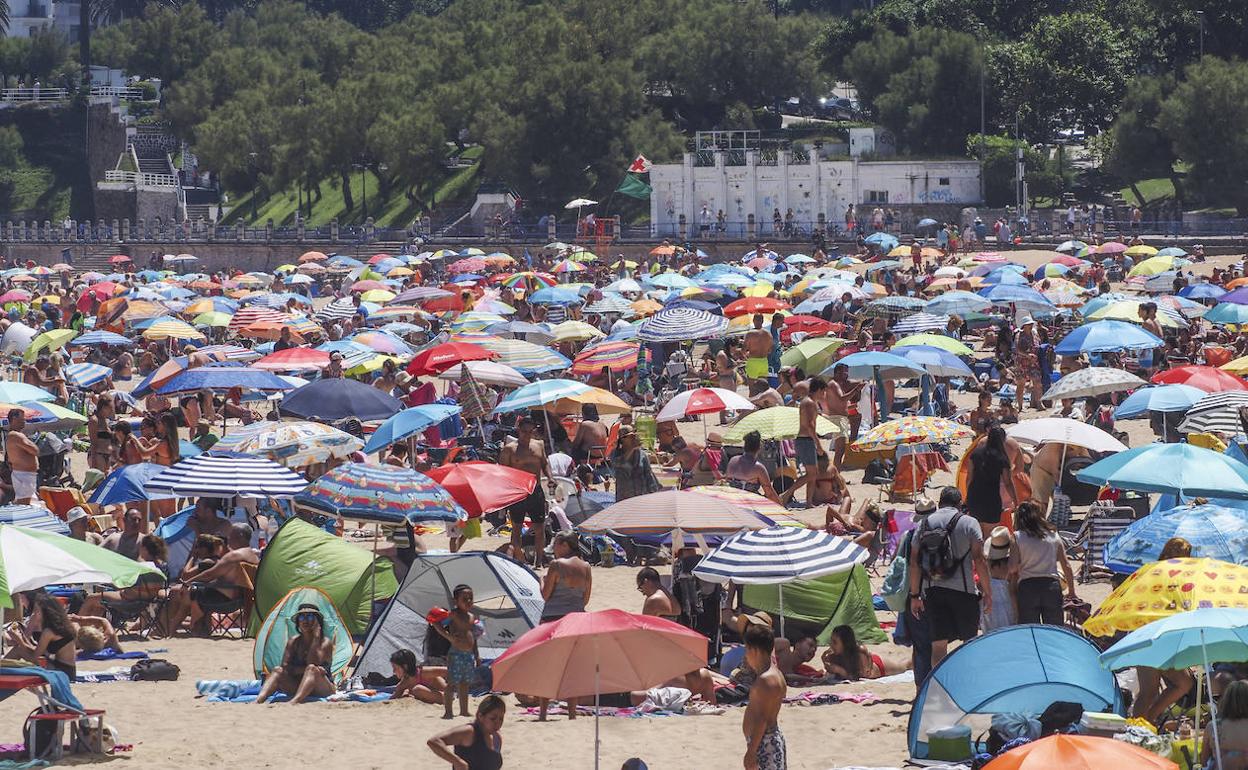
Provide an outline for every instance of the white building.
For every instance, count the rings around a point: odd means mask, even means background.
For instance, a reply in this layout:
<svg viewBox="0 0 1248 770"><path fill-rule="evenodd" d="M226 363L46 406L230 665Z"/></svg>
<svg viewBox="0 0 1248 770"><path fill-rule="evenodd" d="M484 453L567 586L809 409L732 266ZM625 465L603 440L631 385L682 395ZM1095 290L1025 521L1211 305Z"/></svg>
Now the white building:
<svg viewBox="0 0 1248 770"><path fill-rule="evenodd" d="M55 21L55 3L51 0L16 0L10 3L7 35L13 37L30 37L37 30L44 27L51 27Z"/></svg>
<svg viewBox="0 0 1248 770"><path fill-rule="evenodd" d="M819 152L799 153L783 150L767 153L755 149L735 152L716 151L685 154L681 164L654 165L650 170L652 231L655 236L676 234L683 215L692 238L704 224L713 231L722 209L725 236L746 236L751 215L760 233L770 233L776 211L784 219L792 211L792 224L807 235L819 224L821 214L828 227L843 227L847 207L853 203L860 219L876 206L918 206L934 204L978 204L980 197L980 167L976 160L925 161L889 160L861 160L857 157L831 159L819 157ZM869 150L860 146L858 151L881 155L882 144L873 134ZM852 137L864 144L867 137Z"/></svg>

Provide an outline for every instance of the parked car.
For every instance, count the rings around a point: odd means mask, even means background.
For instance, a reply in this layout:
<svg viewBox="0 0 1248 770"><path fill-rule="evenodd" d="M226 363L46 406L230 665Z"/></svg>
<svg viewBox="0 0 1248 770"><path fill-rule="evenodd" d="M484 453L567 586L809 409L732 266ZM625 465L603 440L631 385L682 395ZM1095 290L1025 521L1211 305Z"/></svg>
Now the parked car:
<svg viewBox="0 0 1248 770"><path fill-rule="evenodd" d="M855 120L862 116L862 110L858 101L850 98L831 96L819 98L815 110L816 117L833 120Z"/></svg>

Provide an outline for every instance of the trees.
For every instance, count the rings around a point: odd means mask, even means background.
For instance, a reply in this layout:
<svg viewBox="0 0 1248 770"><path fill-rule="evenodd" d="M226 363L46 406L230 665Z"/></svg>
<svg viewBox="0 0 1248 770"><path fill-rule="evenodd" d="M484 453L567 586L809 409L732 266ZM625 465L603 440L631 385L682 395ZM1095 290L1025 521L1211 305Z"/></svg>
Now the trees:
<svg viewBox="0 0 1248 770"><path fill-rule="evenodd" d="M1248 216L1248 134L1243 127L1248 124L1248 63L1207 56L1204 60L1188 67L1184 78L1163 101L1156 119L1156 128L1166 136L1178 157L1189 166L1187 180L1192 190L1210 202L1233 202L1240 216Z"/></svg>
<svg viewBox="0 0 1248 770"><path fill-rule="evenodd" d="M1176 157L1169 137L1159 129L1157 122L1163 103L1174 90L1178 82L1173 76L1140 77L1130 84L1111 129L1106 134L1101 146L1104 169L1130 187L1139 202L1147 199L1136 186L1137 180L1153 177L1169 177L1174 185L1177 199L1183 200L1183 186L1175 169Z"/></svg>
<svg viewBox="0 0 1248 770"><path fill-rule="evenodd" d="M886 30L876 33L869 41L856 45L844 61L844 72L858 87L859 98L874 108L879 122L895 132L901 145L912 153L961 154L967 134L979 126L979 73L983 63L978 42L971 35L932 28L920 28L906 35L898 35Z"/></svg>

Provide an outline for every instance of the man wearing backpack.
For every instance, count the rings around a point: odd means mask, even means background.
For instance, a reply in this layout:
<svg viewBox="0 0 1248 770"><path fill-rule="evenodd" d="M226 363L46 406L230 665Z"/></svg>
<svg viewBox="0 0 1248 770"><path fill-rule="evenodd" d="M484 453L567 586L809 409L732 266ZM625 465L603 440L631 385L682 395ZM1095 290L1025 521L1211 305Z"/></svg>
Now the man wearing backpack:
<svg viewBox="0 0 1248 770"><path fill-rule="evenodd" d="M954 488L945 488L940 497L940 507L915 530L909 555L910 613L917 618L925 615L932 640L932 667L938 666L947 653L950 640L967 641L978 634L982 600L984 613L991 612L991 596L988 566L984 557L982 533L978 521L962 512L962 495Z"/></svg>

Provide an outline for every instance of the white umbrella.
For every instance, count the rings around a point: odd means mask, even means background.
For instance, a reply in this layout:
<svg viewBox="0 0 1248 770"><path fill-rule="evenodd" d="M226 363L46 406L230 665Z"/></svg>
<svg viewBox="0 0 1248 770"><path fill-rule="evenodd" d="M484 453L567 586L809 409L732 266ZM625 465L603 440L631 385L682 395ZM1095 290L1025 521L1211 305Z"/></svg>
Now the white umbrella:
<svg viewBox="0 0 1248 770"><path fill-rule="evenodd" d="M721 388L707 387L680 392L665 405L656 418L660 422L678 419L682 417L701 415L729 410L736 411L752 411L756 406L744 397L733 391Z"/></svg>
<svg viewBox="0 0 1248 770"><path fill-rule="evenodd" d="M579 209L585 206L590 206L597 205L597 201L585 198L576 198L565 204L565 209L569 210L574 209Z"/></svg>
<svg viewBox="0 0 1248 770"><path fill-rule="evenodd" d="M1129 448L1112 435L1094 426L1072 419L1056 417L1027 420L1007 427L1007 435L1019 441L1032 444L1059 443L1078 446L1097 452L1115 452L1124 451Z"/></svg>
<svg viewBox="0 0 1248 770"><path fill-rule="evenodd" d="M455 381L462 379L462 369L466 368L473 378L482 383L501 387L518 388L529 384L529 380L522 374L511 366L493 361L467 361L455 365L437 375L441 379Z"/></svg>
<svg viewBox="0 0 1248 770"><path fill-rule="evenodd" d="M1064 376L1042 396L1046 401L1093 396L1135 389L1147 384L1144 380L1124 370L1107 367L1090 367L1073 372Z"/></svg>
<svg viewBox="0 0 1248 770"><path fill-rule="evenodd" d="M9 353L24 353L35 337L39 334L38 330L32 328L20 322L14 322L5 332L0 344L0 352Z"/></svg>

